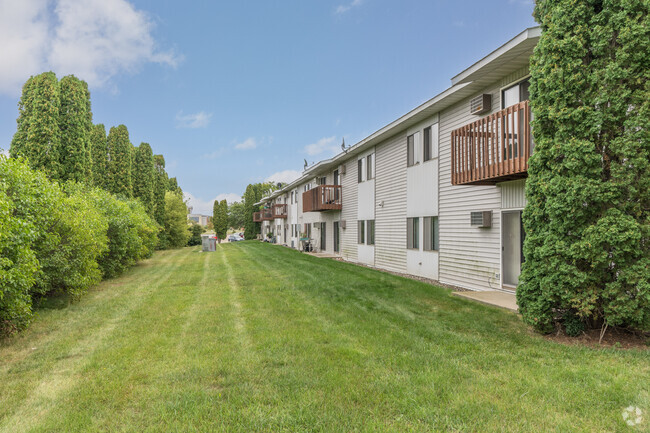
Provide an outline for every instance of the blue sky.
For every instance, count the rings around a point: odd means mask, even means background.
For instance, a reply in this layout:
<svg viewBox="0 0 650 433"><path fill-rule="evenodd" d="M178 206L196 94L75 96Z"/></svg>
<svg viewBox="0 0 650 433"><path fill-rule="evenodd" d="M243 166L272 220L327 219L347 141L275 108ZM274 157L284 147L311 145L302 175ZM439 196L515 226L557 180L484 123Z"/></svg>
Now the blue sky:
<svg viewBox="0 0 650 433"><path fill-rule="evenodd" d="M0 103L0 148L7 149L14 133L20 87L29 75L52 69L59 77L71 73L87 81L91 87L94 122L110 126L126 124L132 143L149 142L156 153L165 154L169 175L176 176L197 211L210 213L214 198L237 199L248 183L266 180L289 181L302 167L304 158L311 162L332 156L344 136L347 144L355 143L450 86L450 78L534 23L532 1L518 0L465 1L365 0L194 2L103 0L0 0Z"/></svg>

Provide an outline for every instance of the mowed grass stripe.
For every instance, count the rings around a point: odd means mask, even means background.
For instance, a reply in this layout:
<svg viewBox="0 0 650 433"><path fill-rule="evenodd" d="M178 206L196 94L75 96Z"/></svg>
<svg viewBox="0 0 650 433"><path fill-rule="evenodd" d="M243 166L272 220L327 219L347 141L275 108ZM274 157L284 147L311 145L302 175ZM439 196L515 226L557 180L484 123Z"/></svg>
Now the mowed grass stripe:
<svg viewBox="0 0 650 433"><path fill-rule="evenodd" d="M9 388L0 380L0 395L12 388L5 413L16 413L25 401L14 397L29 394L52 365L41 362L71 353L70 349L95 332L101 337L92 352L80 352L75 369L64 373L72 381L66 392L54 394L46 411L32 415L32 431L204 431L208 432L419 431L627 431L620 412L630 404L649 410L650 359L649 352L601 350L556 345L528 331L516 315L449 296L449 291L367 268L308 256L286 248L254 242L221 245L215 253L199 253L195 248L156 254L155 258L121 278L104 283L80 302L64 310L47 310L30 330L0 347L0 358L8 362L0 379L11 378ZM41 357L29 356L25 346L36 341ZM147 286L172 268L171 274L154 289ZM64 320L51 331L41 325L56 318ZM127 295L145 297L134 309ZM110 318L124 315L111 330ZM20 377L27 379L22 390ZM151 296L134 292L151 291ZM82 336L78 341L67 334Z"/></svg>
<svg viewBox="0 0 650 433"><path fill-rule="evenodd" d="M61 310L50 311L42 320L37 320L30 329L16 338L3 342L2 359L2 390L0 397L0 431L14 431L30 421L31 412L41 415L48 410L58 393L72 385L76 373L80 366L102 341L131 310L144 301L146 295L145 286L159 285L172 275L179 265L177 258L181 251L159 255L155 260L141 265L139 270L144 272L131 271L120 279L106 282L92 291L79 302ZM9 401L20 403L14 407ZM12 414L11 407L18 409Z"/></svg>

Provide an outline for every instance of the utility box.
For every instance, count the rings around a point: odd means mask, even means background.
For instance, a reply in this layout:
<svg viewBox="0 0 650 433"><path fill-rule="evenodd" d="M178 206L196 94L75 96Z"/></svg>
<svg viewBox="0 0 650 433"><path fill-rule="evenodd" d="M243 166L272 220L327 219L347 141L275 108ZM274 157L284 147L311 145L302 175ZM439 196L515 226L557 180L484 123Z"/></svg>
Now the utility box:
<svg viewBox="0 0 650 433"><path fill-rule="evenodd" d="M210 234L203 234L201 235L202 241L202 251L205 252L215 252L216 250L216 246L217 240L214 235Z"/></svg>

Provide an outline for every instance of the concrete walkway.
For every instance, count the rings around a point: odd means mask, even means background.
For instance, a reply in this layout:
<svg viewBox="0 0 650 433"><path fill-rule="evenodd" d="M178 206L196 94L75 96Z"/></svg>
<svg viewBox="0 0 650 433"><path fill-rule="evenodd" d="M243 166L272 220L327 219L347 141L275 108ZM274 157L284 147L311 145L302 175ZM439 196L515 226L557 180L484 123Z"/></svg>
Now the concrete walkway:
<svg viewBox="0 0 650 433"><path fill-rule="evenodd" d="M518 308L516 301L516 297L514 293L510 293L491 290L493 291L475 291L453 292L452 294L456 296L472 300L486 304L495 306L517 312Z"/></svg>
<svg viewBox="0 0 650 433"><path fill-rule="evenodd" d="M306 254L317 257L324 258L336 258L340 257L338 255L325 252L308 252L304 254Z"/></svg>

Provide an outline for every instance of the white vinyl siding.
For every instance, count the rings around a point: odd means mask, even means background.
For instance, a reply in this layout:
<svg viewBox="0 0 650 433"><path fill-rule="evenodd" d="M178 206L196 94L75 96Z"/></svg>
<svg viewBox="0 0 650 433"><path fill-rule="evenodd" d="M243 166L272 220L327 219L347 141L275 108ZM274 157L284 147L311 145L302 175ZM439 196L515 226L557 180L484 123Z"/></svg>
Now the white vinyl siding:
<svg viewBox="0 0 650 433"><path fill-rule="evenodd" d="M376 206L375 228L375 266L399 272L404 272L406 265L406 169L404 162L407 156L406 134L402 133L387 140L375 148L377 176L375 180L376 202L384 204Z"/></svg>
<svg viewBox="0 0 650 433"><path fill-rule="evenodd" d="M340 248L342 257L347 260L353 261L357 261L357 228L356 224L357 216L357 202L358 194L357 171L357 165L356 158L351 158L342 163L346 166L345 174L341 174L342 196L342 209L340 219L346 222L346 229L340 228Z"/></svg>
<svg viewBox="0 0 650 433"><path fill-rule="evenodd" d="M440 113L440 176L439 217L440 273L439 278L441 282L475 290L486 290L499 288L500 262L500 222L501 190L496 186L451 186L451 150L450 137L453 130L472 122L478 118L469 113L469 97ZM527 75L527 67L476 93L492 93L492 111L501 110L500 89L509 83ZM493 223L490 229L482 229L470 226L470 212L479 210L493 210Z"/></svg>

